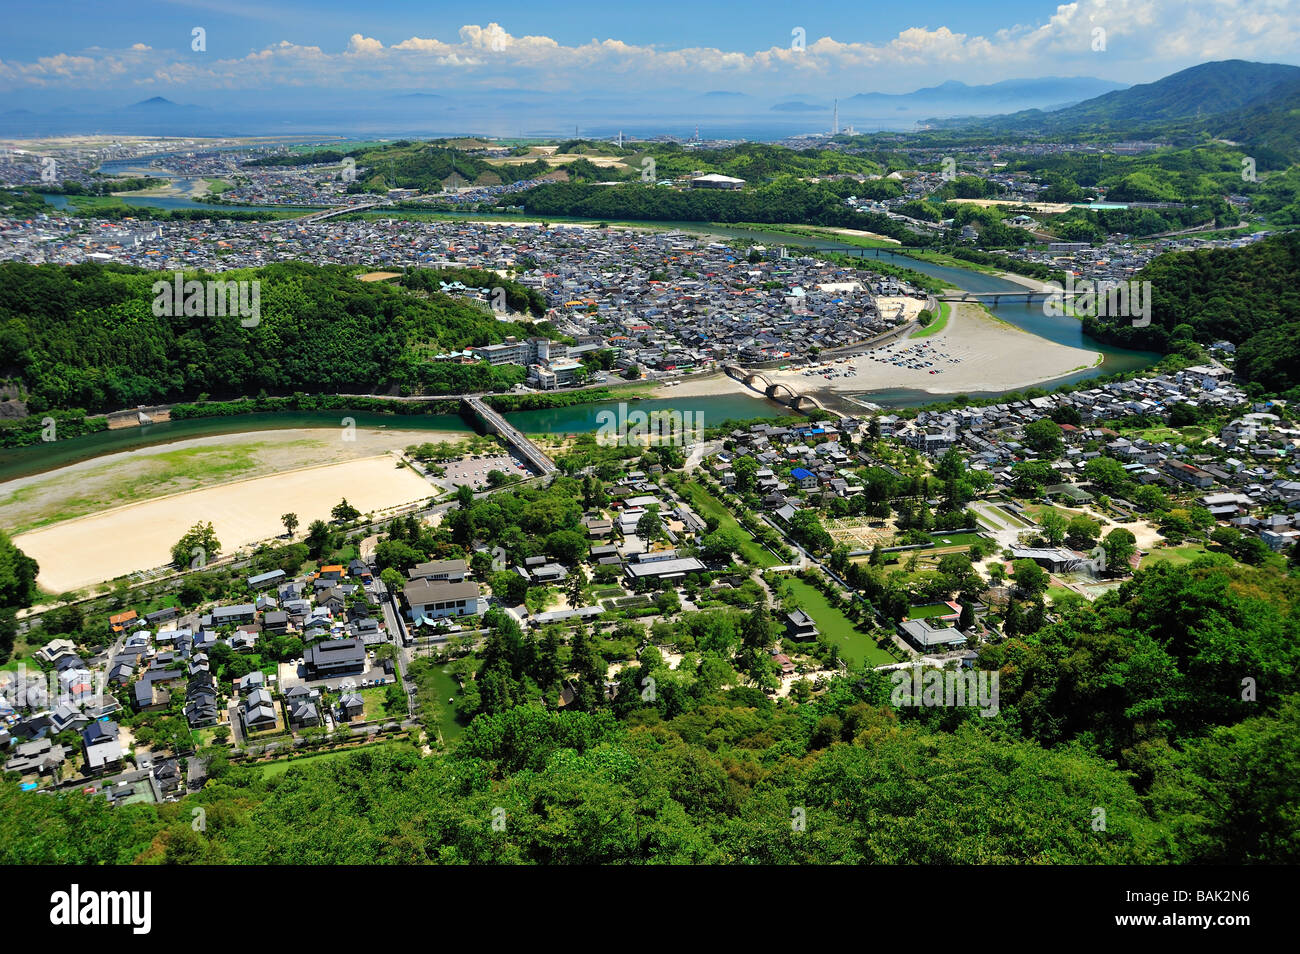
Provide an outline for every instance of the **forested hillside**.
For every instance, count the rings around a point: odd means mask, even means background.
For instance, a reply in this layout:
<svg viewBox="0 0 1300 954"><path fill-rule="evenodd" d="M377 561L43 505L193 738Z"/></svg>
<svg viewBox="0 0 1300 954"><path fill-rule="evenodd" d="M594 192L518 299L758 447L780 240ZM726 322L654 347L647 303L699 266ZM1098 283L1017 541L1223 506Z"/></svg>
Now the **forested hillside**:
<svg viewBox="0 0 1300 954"><path fill-rule="evenodd" d="M673 670L651 649L619 674L620 690L611 704L600 688L606 668L589 640L552 660L582 681L571 707L557 713L504 696L476 717L450 751L425 757L403 742L301 761L280 775L212 753L205 790L176 804L111 806L76 792L36 798L0 781L0 862L5 863L561 863L1294 863L1300 860L1300 830L1293 809L1300 797L1300 703L1296 682L1299 637L1292 579L1276 568L1235 568L1227 558L1206 557L1187 567L1159 564L1093 604L1062 606L1058 622L982 650L978 666L1001 673L1000 712L987 719L971 708L892 706L889 676L869 669L851 673L808 702L774 701L755 688L722 688L745 629L745 611L715 613L693 643L687 626L676 635L687 661ZM505 623L488 640L491 675L531 686L547 647ZM659 689L647 699L638 688L649 674ZM206 830L192 825L201 806Z"/></svg>
<svg viewBox="0 0 1300 954"><path fill-rule="evenodd" d="M1130 319L1084 318L1085 327L1094 337L1132 347L1163 351L1175 350L1181 340L1206 344L1225 339L1238 345L1237 374L1274 394L1300 387L1300 233L1292 232L1237 249L1217 249L1166 254L1153 260L1135 278L1152 284L1152 321L1149 327L1134 327Z"/></svg>
<svg viewBox="0 0 1300 954"><path fill-rule="evenodd" d="M553 168L541 159L528 164L512 167L509 175L481 158L462 151L431 143L417 143L404 140L379 146L365 146L345 152L334 150L321 150L289 155L272 155L249 161L248 166L296 166L340 163L346 158L353 158L359 171L352 191L384 191L390 188L415 188L437 192L446 180L457 178L467 183L487 185L542 176Z"/></svg>
<svg viewBox="0 0 1300 954"><path fill-rule="evenodd" d="M810 149L797 151L783 146L765 143L741 143L718 149L684 149L680 143L656 143L643 147L655 159L657 175L670 177L700 172L715 172L745 179L754 185L779 175L820 176L835 174L878 174L884 171L881 165L868 156L827 150ZM634 169L639 168L639 161L634 158L629 160Z"/></svg>
<svg viewBox="0 0 1300 954"><path fill-rule="evenodd" d="M1216 137L1226 136L1229 128L1240 134L1228 137L1240 142L1261 143L1273 127L1294 142L1294 134L1286 130L1277 112L1293 99L1300 84L1300 67L1235 60L1202 63L1155 81L1118 90L1058 110L1031 109L1003 116L943 120L938 123L946 128L1056 135L1068 134L1089 137L1134 138L1141 136L1185 136L1201 133Z"/></svg>
<svg viewBox="0 0 1300 954"><path fill-rule="evenodd" d="M1054 128L1088 125L1171 120L1230 113L1269 99L1277 89L1300 81L1300 67L1235 60L1227 60L1199 64L1149 83L1107 93L1072 106L1043 115L1044 124Z"/></svg>
<svg viewBox="0 0 1300 954"><path fill-rule="evenodd" d="M545 184L523 193L523 203L528 214L659 221L792 223L859 228L898 238L910 245L928 245L936 240L929 234L920 234L881 214L853 212L842 200L851 194L862 194L862 186L852 180L814 183L783 176L773 182L737 191L695 189L682 191L650 187L641 183L606 187L572 184Z"/></svg>
<svg viewBox="0 0 1300 954"><path fill-rule="evenodd" d="M239 316L154 315L152 284L173 275L113 265L37 266L8 262L0 267L0 376L19 383L32 414L52 409L80 408L95 411L207 395L218 397L272 393L350 393L399 388L435 393L503 389L515 383L520 369L428 362L421 355L499 342L511 331L525 335L539 330L528 322L510 327L469 304L430 289L421 290L357 281L355 268L288 263L211 274L187 273L186 279L260 282L260 315L256 326L244 327ZM428 285L413 276L413 285Z"/></svg>

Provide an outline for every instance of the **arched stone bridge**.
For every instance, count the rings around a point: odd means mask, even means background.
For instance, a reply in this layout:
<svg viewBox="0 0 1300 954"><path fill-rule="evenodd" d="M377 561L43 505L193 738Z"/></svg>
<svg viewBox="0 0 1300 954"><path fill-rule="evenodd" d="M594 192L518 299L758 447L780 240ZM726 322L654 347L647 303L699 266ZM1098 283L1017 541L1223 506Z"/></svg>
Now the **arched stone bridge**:
<svg viewBox="0 0 1300 954"><path fill-rule="evenodd" d="M814 409L825 410L822 404L810 396L800 394L784 384L774 383L761 372L747 370L736 365L725 365L724 369L726 374L753 389L760 391L768 398L790 407L798 412L806 413Z"/></svg>

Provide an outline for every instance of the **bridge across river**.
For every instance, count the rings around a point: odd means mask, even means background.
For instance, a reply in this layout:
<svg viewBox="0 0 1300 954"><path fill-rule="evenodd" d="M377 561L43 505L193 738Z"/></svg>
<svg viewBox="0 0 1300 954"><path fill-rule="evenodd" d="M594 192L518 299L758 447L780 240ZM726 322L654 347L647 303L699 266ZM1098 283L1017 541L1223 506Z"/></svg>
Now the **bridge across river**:
<svg viewBox="0 0 1300 954"><path fill-rule="evenodd" d="M330 209L309 214L297 220L302 223L317 222L336 216L363 211L388 204L387 200L376 200L374 201L349 206Z"/></svg>
<svg viewBox="0 0 1300 954"><path fill-rule="evenodd" d="M501 436L527 461L530 466L542 476L551 476L558 472L558 466L530 440L505 420L503 416L486 404L479 395L467 395L462 398L463 405L482 421L486 429Z"/></svg>
<svg viewBox="0 0 1300 954"><path fill-rule="evenodd" d="M774 383L761 372L747 370L736 365L725 365L724 370L727 375L741 382L747 386L762 391L768 398L788 406L797 411L806 413L814 409L826 410L815 398L800 394L784 384Z"/></svg>
<svg viewBox="0 0 1300 954"><path fill-rule="evenodd" d="M1028 303L1039 301L1045 301L1051 298L1060 296L1062 292L1025 290L1009 292L994 292L978 293L955 290L948 290L934 296L938 301L957 302L980 302L991 301L995 306L1004 301L1013 302L1022 301Z"/></svg>

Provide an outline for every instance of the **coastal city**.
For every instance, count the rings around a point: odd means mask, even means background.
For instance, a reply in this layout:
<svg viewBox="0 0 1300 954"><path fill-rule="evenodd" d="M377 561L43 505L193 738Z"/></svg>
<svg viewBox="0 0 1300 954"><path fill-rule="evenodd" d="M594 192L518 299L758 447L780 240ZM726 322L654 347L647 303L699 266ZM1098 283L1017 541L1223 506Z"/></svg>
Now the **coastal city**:
<svg viewBox="0 0 1300 954"><path fill-rule="evenodd" d="M739 23L680 6L657 11L685 35L602 11L526 11L440 31L380 0L363 31L335 37L336 5L267 26L271 12L175 10L12 14L23 30L0 42L0 81L16 108L0 114L0 862L66 872L17 905L43 922L163 934L188 918L187 882L131 880L153 866L843 865L910 878L914 866L997 865L1035 908L1072 891L1109 931L1130 915L1249 927L1250 897L1202 900L1173 915L1057 872L1215 869L1229 877L1299 860L1292 763L1300 733L1300 144L1293 123L1300 78L1276 11L1249 32L1208 3L1190 0L1238 59L1206 60L1200 35L1162 0L1119 13L1100 1L1011 11L936 9L937 33L907 10L832 34L762 2ZM130 872L119 899L68 866Z"/></svg>

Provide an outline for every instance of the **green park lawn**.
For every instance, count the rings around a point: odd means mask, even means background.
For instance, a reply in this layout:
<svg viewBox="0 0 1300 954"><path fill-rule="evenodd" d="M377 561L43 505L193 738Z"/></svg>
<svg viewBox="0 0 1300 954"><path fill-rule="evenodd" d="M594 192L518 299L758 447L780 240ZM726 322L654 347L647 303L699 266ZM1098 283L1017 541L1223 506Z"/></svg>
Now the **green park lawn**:
<svg viewBox="0 0 1300 954"><path fill-rule="evenodd" d="M858 630L850 619L839 610L831 606L824 595L811 585L797 578L790 577L785 580L794 594L801 608L813 618L820 633L831 644L839 647L840 654L849 664L858 665L865 662L874 666L898 662L893 656L876 646L873 638Z"/></svg>
<svg viewBox="0 0 1300 954"><path fill-rule="evenodd" d="M1142 559L1141 563L1144 567L1147 563L1166 562L1177 565L1181 565L1189 563L1208 552L1204 545L1197 543L1191 543L1178 546L1156 548L1150 551Z"/></svg>
<svg viewBox="0 0 1300 954"><path fill-rule="evenodd" d="M908 613L908 619L914 619L931 618L948 615L953 612L952 608L943 603L920 606L915 606L910 609Z"/></svg>
<svg viewBox="0 0 1300 954"><path fill-rule="evenodd" d="M983 538L980 534L972 532L962 533L950 533L934 532L930 535L936 547L961 546L968 546Z"/></svg>
<svg viewBox="0 0 1300 954"><path fill-rule="evenodd" d="M716 521L719 529L731 529L737 531L745 542L740 549L741 556L748 563L762 567L769 567L778 565L780 561L764 547L758 544L749 532L743 528L725 505L710 494L701 486L693 482L686 482L681 485L681 490L693 508L708 522Z"/></svg>

